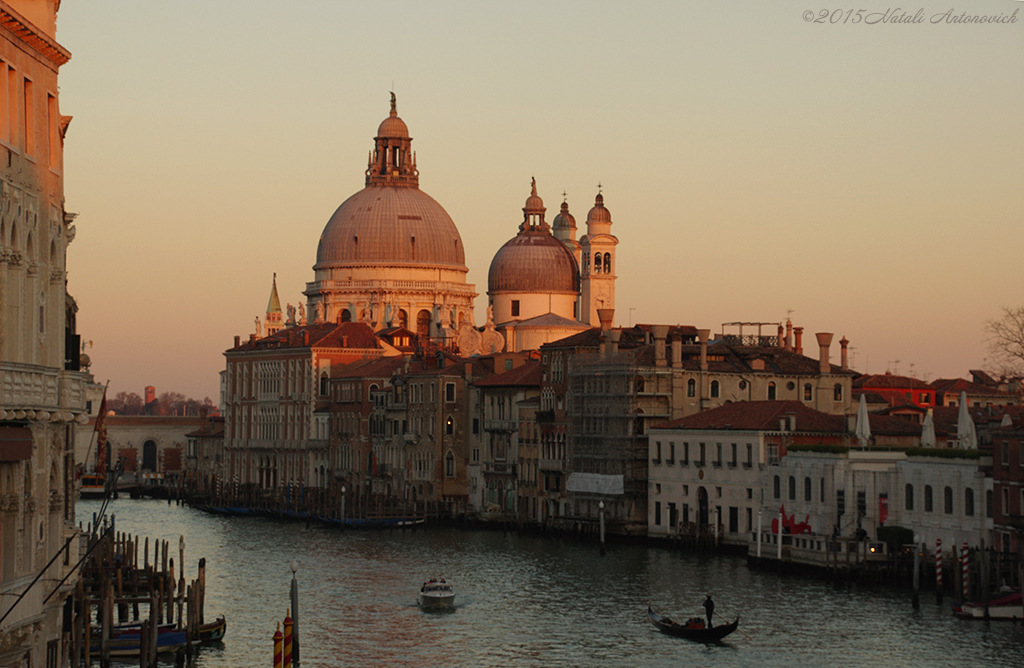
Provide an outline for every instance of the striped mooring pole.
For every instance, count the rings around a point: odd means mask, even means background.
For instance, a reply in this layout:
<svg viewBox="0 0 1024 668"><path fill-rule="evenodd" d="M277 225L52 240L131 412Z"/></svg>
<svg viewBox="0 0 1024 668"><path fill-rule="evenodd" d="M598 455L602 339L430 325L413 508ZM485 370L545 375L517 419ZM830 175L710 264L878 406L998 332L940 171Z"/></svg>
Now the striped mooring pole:
<svg viewBox="0 0 1024 668"><path fill-rule="evenodd" d="M293 621L290 615L290 609L286 614L283 625L284 625L284 639L283 662L283 668L292 668L292 633Z"/></svg>
<svg viewBox="0 0 1024 668"><path fill-rule="evenodd" d="M962 572L963 594L963 600L966 602L969 598L970 587L969 564L969 551L968 544L965 540L962 547Z"/></svg>
<svg viewBox="0 0 1024 668"><path fill-rule="evenodd" d="M936 576L936 595L937 603L942 603L942 597L943 574L942 569L942 540L940 538L936 540L935 556Z"/></svg>
<svg viewBox="0 0 1024 668"><path fill-rule="evenodd" d="M273 664L274 668L283 668L282 661L283 637L280 626L280 622L278 622L276 631L273 636L274 650L274 662Z"/></svg>

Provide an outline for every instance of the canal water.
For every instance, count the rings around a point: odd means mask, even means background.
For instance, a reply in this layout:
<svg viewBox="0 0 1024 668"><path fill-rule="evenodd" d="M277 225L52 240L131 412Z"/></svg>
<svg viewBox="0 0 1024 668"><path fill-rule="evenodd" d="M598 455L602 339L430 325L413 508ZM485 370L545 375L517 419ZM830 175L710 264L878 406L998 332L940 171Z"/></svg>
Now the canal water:
<svg viewBox="0 0 1024 668"><path fill-rule="evenodd" d="M431 529L412 531L350 531L256 518L220 518L160 501L120 499L109 504L119 530L169 541L176 556L179 536L185 535L186 580L194 579L200 556L208 563L206 616L227 615L228 635L221 646L204 647L196 664L205 668L272 667L272 637L289 604L292 559L298 562L302 668L349 666L668 666L724 667L823 666L948 667L1024 665L1024 627L1006 622L967 622L952 617L948 603L938 606L931 591L923 593L920 611L912 610L910 593L832 585L821 581L750 571L742 558L703 555L652 547L611 545L603 558L595 544L486 531ZM645 619L648 599L658 612L680 619L701 614L704 594L711 594L725 617L741 616L740 629L720 645L705 646L661 634ZM419 585L431 577L444 577L456 587L456 608L450 612L422 612L414 603ZM101 502L81 501L77 508L79 521L89 521Z"/></svg>

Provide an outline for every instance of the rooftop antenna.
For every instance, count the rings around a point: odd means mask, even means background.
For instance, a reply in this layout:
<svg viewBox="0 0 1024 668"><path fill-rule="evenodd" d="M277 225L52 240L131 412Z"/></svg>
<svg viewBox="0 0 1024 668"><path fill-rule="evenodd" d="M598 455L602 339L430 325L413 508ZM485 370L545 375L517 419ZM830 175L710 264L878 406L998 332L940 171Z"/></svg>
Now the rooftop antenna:
<svg viewBox="0 0 1024 668"><path fill-rule="evenodd" d="M914 363L910 363L909 366L909 375L912 379L914 376Z"/></svg>

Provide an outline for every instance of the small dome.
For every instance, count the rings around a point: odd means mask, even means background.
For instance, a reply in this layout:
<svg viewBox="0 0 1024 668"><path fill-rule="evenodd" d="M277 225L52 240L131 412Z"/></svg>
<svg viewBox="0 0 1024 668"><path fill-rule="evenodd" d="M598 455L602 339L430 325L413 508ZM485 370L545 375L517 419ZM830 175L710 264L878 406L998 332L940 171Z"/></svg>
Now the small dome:
<svg viewBox="0 0 1024 668"><path fill-rule="evenodd" d="M576 229L576 223L575 219L569 211L567 202L562 202L560 213L555 217L552 223L552 228L557 230L564 229Z"/></svg>
<svg viewBox="0 0 1024 668"><path fill-rule="evenodd" d="M488 278L488 290L490 294L501 292L522 292L577 293L579 288L579 274L575 259L562 242L546 233L521 233L504 244L494 257L490 266Z"/></svg>
<svg viewBox="0 0 1024 668"><path fill-rule="evenodd" d="M404 121L394 113L383 121L378 128L377 137L402 138L409 138L409 131Z"/></svg>
<svg viewBox="0 0 1024 668"><path fill-rule="evenodd" d="M587 223L598 222L611 223L611 216L610 211L605 208L603 200L603 195L599 193L595 199L595 205L589 212L587 218Z"/></svg>

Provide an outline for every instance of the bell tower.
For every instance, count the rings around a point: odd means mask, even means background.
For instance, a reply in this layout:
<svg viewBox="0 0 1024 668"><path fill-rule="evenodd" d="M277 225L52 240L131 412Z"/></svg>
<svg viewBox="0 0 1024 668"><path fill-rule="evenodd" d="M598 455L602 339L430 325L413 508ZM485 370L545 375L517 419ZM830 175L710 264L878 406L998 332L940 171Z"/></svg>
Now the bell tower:
<svg viewBox="0 0 1024 668"><path fill-rule="evenodd" d="M599 326L598 309L615 309L615 251L619 240L611 234L612 222L610 212L605 207L599 185L599 191L595 199L595 205L588 213L586 223L587 231L580 241L581 251L580 261L581 281L580 320L592 326Z"/></svg>

